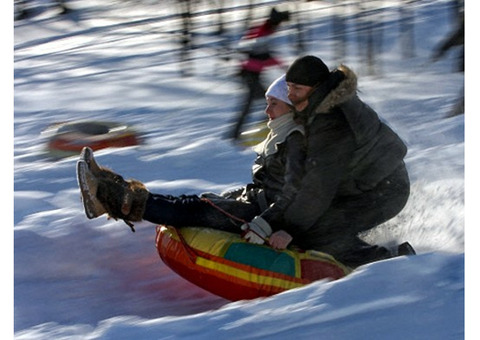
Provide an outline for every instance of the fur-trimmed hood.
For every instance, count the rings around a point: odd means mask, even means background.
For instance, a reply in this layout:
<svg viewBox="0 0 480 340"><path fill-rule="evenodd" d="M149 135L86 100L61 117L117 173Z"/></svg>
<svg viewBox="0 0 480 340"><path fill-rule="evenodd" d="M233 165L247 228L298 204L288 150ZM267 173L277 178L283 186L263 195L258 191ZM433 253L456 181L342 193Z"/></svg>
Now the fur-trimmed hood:
<svg viewBox="0 0 480 340"><path fill-rule="evenodd" d="M328 92L328 93L322 101L318 104L314 110L314 114L327 113L330 109L343 103L347 101L356 95L357 89L357 76L351 69L346 66L342 64L335 70L331 72L331 76L333 83L329 85L334 88ZM336 83L335 79L342 79L338 84L334 84Z"/></svg>

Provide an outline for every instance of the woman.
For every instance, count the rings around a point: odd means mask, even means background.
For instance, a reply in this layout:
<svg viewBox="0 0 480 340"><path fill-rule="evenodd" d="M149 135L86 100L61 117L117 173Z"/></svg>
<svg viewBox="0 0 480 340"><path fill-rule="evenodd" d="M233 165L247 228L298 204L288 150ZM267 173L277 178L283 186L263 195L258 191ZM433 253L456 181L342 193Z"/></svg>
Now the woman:
<svg viewBox="0 0 480 340"><path fill-rule="evenodd" d="M91 149L85 148L77 165L78 178L87 217L94 218L107 213L110 217L123 220L133 228L132 222L146 220L156 224L172 225L178 228L189 226L202 226L242 234L247 241L255 243L264 243L266 239L265 230L270 230L271 240L270 245L276 248L285 248L292 239L289 235L281 231L272 234L270 225L280 223L283 217L283 212L295 195L302 176L305 153L305 145L304 128L293 120L293 112L284 75L272 83L266 93L267 106L265 111L269 118L268 124L270 131L266 139L255 148L258 155L253 166L252 182L240 190L219 195L214 194L173 196L150 193L141 182L134 180L125 181L120 175L100 166L96 163Z"/></svg>

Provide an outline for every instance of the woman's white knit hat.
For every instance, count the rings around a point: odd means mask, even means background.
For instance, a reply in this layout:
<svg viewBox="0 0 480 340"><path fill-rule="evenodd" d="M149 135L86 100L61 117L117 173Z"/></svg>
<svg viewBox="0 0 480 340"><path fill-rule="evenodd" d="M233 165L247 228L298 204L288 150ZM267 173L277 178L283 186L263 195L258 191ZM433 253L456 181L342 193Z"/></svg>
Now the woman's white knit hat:
<svg viewBox="0 0 480 340"><path fill-rule="evenodd" d="M270 85L265 94L265 97L271 96L276 98L288 104L289 105L293 105L289 99L288 98L288 89L287 84L285 79L285 75L283 75L277 79Z"/></svg>

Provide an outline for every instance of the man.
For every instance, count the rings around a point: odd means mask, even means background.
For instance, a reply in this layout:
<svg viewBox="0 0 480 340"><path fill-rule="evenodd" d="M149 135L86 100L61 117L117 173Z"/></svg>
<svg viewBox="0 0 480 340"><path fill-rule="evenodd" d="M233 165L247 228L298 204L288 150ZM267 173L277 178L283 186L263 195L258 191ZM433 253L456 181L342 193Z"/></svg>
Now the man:
<svg viewBox="0 0 480 340"><path fill-rule="evenodd" d="M355 266L396 255L415 254L413 248L406 242L399 246L397 252L393 254L385 248L367 244L358 237L359 233L373 228L397 215L404 207L409 197L410 187L408 175L403 159L407 151L405 144L387 125L381 122L375 112L357 97L357 76L344 65L331 72L321 59L313 56L307 56L296 59L285 74L289 90L289 98L294 105L297 119L303 122L306 131L307 145L305 168L301 186L295 197L284 213L284 225L276 225L273 229L283 229L293 237L293 243L305 249L315 249L326 252L348 265Z"/></svg>

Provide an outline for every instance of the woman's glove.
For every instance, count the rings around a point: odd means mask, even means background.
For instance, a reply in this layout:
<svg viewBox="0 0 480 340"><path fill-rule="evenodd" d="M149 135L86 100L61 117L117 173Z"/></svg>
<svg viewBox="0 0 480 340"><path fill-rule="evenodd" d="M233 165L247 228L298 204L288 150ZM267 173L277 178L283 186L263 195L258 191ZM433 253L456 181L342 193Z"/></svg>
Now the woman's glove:
<svg viewBox="0 0 480 340"><path fill-rule="evenodd" d="M264 244L266 238L272 234L272 230L268 222L261 217L257 215L251 222L243 224L241 228L244 232L243 238L248 242L256 244Z"/></svg>

